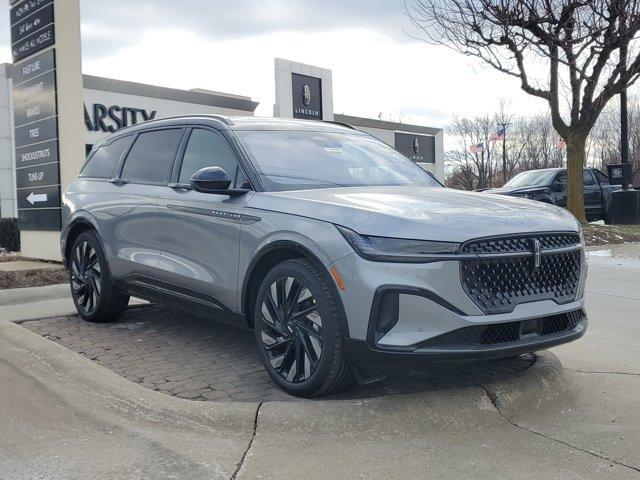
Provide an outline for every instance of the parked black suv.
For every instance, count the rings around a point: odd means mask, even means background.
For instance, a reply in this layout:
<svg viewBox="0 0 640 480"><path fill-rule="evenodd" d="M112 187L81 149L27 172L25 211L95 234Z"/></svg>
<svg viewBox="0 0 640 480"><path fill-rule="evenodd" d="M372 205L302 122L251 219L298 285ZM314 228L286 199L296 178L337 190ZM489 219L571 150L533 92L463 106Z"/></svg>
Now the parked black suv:
<svg viewBox="0 0 640 480"><path fill-rule="evenodd" d="M520 173L500 188L486 190L486 193L491 193L531 199L563 207L567 205L567 176L566 169L558 168L532 170ZM610 185L609 178L599 170L592 168L584 168L583 173L583 180L585 211L588 221L606 219L606 206L608 197L615 187Z"/></svg>

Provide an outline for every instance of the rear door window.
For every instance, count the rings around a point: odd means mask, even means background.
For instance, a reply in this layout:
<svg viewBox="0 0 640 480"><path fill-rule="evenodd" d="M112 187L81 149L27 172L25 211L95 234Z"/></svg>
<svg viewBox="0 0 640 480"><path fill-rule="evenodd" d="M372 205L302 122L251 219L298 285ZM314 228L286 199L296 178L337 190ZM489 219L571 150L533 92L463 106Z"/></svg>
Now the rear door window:
<svg viewBox="0 0 640 480"><path fill-rule="evenodd" d="M122 137L110 142L106 142L101 145L88 160L80 174L81 177L104 178L109 178L112 176L114 169L123 153L130 143L132 135Z"/></svg>
<svg viewBox="0 0 640 480"><path fill-rule="evenodd" d="M182 128L149 131L141 133L135 141L125 161L122 172L121 177L133 183L149 183L154 184L163 183L171 170L183 132Z"/></svg>

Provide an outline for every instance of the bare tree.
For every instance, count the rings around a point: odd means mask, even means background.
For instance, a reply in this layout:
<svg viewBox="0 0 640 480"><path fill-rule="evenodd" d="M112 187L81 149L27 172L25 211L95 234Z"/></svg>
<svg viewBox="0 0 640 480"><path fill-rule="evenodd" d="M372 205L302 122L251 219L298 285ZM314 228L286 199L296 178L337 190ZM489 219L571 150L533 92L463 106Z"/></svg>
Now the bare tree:
<svg viewBox="0 0 640 480"><path fill-rule="evenodd" d="M469 158L464 152L456 151L455 150L446 152L446 161L450 168L450 173L445 180L445 183L447 187L463 190L472 190L476 188L477 180L477 176L473 165Z"/></svg>
<svg viewBox="0 0 640 480"><path fill-rule="evenodd" d="M487 116L472 118L459 118L455 117L448 131L453 138L457 139L458 148L449 153L449 159L450 163L456 162L459 166L466 165L472 165L473 170L476 174L476 182L477 188L487 188L492 186L495 169L493 162L495 157L495 149L490 140L491 135L495 130L495 124L491 118ZM470 146L482 144L482 149L478 151L472 152Z"/></svg>
<svg viewBox="0 0 640 480"><path fill-rule="evenodd" d="M427 41L448 46L464 54L478 57L496 69L519 80L522 88L526 93L548 101L553 127L566 142L568 175L568 209L582 222L586 221L582 188L582 168L585 163L587 138L600 114L610 99L636 81L640 72L640 50L637 39L640 28L640 0L406 0L408 13L416 26L425 32ZM545 73L536 77L537 70Z"/></svg>

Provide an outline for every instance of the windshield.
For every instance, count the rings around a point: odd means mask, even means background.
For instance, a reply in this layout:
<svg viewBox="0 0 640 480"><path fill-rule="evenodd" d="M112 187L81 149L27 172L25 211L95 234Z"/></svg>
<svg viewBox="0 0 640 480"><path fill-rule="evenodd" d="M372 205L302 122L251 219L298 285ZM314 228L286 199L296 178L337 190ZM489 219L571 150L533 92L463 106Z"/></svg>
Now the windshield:
<svg viewBox="0 0 640 480"><path fill-rule="evenodd" d="M235 131L237 136L248 151L262 180L269 191L298 190L335 187L376 186L402 186L411 185L437 187L441 186L432 175L384 143L370 136L354 132L353 134L311 131Z"/></svg>
<svg viewBox="0 0 640 480"><path fill-rule="evenodd" d="M538 186L546 186L550 185L557 172L556 170L539 170L537 171L531 171L523 172L515 176L515 177L505 184L505 187L515 187Z"/></svg>

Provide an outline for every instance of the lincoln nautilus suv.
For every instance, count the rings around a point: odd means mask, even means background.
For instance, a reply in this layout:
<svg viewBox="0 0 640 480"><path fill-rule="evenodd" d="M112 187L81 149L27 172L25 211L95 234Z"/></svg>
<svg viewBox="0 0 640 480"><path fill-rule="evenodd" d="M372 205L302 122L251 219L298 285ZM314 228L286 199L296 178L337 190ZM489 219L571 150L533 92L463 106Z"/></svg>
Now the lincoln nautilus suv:
<svg viewBox="0 0 640 480"><path fill-rule="evenodd" d="M79 175L65 192L61 249L68 270L72 295L81 318L95 323L118 320L132 296L179 307L253 329L260 357L269 376L284 390L298 396L317 396L342 389L355 378L362 381L395 369L435 369L444 362L504 358L535 351L578 339L588 328L583 299L586 270L580 224L564 209L530 200L446 189L435 177L381 141L347 125L325 122L198 115L151 121L119 131L93 146Z"/></svg>

